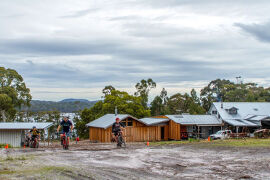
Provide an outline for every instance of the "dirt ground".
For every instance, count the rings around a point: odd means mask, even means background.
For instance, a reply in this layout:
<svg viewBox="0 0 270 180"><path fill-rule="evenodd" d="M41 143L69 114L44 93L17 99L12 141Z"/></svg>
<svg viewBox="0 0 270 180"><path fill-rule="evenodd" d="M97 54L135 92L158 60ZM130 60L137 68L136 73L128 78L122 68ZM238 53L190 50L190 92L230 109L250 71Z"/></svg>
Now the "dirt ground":
<svg viewBox="0 0 270 180"><path fill-rule="evenodd" d="M117 149L115 144L91 144L88 140L77 144L72 144L69 150L62 150L60 145L56 144L46 147L42 147L37 150L33 149L9 149L8 151L4 149L0 150L1 159L0 162L0 179L74 179L78 180L91 179L270 179L270 148L266 147L262 148L240 148L208 147L196 144L173 145L149 147L142 143L130 144L124 149Z"/></svg>

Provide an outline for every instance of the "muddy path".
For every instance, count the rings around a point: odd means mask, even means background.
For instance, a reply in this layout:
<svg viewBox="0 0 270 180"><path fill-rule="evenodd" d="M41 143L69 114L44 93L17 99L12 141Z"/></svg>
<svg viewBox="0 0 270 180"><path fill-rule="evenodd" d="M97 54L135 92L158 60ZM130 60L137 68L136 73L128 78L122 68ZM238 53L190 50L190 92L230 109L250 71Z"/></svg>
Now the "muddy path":
<svg viewBox="0 0 270 180"><path fill-rule="evenodd" d="M56 145L49 148L41 148L38 150L29 149L15 150L10 150L9 155L15 160L6 160L2 158L0 165L0 179L82 179L176 179L270 179L270 148L208 148L197 145L166 146L148 147L143 144L131 144L125 149L117 149L114 144L87 144L75 145L74 143L68 151L62 150L60 146ZM2 157L7 156L3 149L0 153Z"/></svg>

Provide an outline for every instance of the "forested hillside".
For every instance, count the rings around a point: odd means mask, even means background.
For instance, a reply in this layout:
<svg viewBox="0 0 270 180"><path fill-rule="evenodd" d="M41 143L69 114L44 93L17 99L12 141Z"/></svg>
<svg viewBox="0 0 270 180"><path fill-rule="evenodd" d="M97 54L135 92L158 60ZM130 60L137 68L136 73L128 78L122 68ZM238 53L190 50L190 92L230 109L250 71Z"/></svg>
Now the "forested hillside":
<svg viewBox="0 0 270 180"><path fill-rule="evenodd" d="M55 111L71 113L73 112L77 112L86 108L89 108L93 106L96 102L96 101L81 100L71 99L73 100L69 99L68 100L64 100L57 102L51 101L47 101L33 100L29 103L31 103L31 108L30 106L29 111L33 112L48 111ZM21 109L24 111L28 110L27 109L25 106Z"/></svg>

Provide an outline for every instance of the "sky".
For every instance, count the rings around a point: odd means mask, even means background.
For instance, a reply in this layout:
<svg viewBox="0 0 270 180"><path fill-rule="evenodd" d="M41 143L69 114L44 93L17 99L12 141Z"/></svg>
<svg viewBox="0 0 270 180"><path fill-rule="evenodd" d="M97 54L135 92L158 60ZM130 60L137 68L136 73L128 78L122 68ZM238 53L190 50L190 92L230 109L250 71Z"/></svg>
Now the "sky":
<svg viewBox="0 0 270 180"><path fill-rule="evenodd" d="M266 87L270 86L270 4L269 0L256 1L252 0L165 0L78 0L74 1L68 0L1 0L0 7L0 66L17 70L23 77L34 99L56 101L67 98L82 98L90 100L96 100L101 98L103 88L107 85L112 85L118 89L134 93L136 83L143 79L152 78L157 84L157 88L151 91L151 98L159 94L162 88L166 89L169 95L188 92L194 87L198 92L212 80L219 78L236 81L235 77L240 76L244 82L254 82Z"/></svg>

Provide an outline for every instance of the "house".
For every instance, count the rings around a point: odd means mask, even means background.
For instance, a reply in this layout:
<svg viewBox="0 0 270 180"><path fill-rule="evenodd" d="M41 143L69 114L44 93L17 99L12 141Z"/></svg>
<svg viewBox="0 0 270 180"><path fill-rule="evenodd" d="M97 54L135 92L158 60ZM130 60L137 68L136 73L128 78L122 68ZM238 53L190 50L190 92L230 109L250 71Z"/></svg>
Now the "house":
<svg viewBox="0 0 270 180"><path fill-rule="evenodd" d="M52 123L0 123L0 144L9 144L13 147L19 147L23 145L25 138L25 132L28 130L32 129L33 126L36 126L38 130L43 130L47 129L52 126Z"/></svg>
<svg viewBox="0 0 270 180"><path fill-rule="evenodd" d="M169 133L170 126L174 125L173 123L169 123L169 119L163 118L150 118L138 119L127 114L120 114L116 116L113 114L107 114L87 124L86 126L89 127L89 137L90 141L103 142L111 142L112 125L115 121L116 117L118 117L122 123L126 126L125 131L125 137L127 142L131 142L152 141L167 140L173 135Z"/></svg>
<svg viewBox="0 0 270 180"><path fill-rule="evenodd" d="M179 140L188 138L184 135L188 133L193 134L198 134L199 132L201 138L206 138L211 134L221 129L222 122L214 116L208 115L172 115L160 116L138 119L129 115L125 114L120 114L116 116L113 114L107 114L87 124L89 128L89 138L91 141L102 142L111 142L112 125L115 121L116 117L118 117L122 123L126 124L125 133L126 142L156 141L167 140Z"/></svg>
<svg viewBox="0 0 270 180"><path fill-rule="evenodd" d="M194 136L202 138L206 138L210 135L215 133L221 129L223 125L222 121L217 118L216 116L210 115L197 115L183 114L181 115L165 115L171 120L172 120L178 124L180 124L181 130L179 133L181 134L181 139L185 139L188 137L194 137Z"/></svg>
<svg viewBox="0 0 270 180"><path fill-rule="evenodd" d="M215 116L224 123L224 128L229 129L230 129L237 132L241 132L247 129L250 131L254 131L255 129L262 128L270 128L270 103L268 102L214 102L211 107L208 113Z"/></svg>

